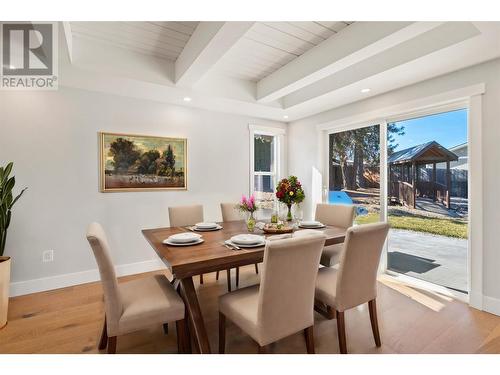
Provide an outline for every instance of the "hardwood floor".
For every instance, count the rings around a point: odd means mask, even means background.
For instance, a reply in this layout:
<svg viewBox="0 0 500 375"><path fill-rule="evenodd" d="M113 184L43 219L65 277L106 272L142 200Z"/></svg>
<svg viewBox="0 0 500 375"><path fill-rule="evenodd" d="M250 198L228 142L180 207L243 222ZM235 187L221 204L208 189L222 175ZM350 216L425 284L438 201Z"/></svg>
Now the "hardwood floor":
<svg viewBox="0 0 500 375"><path fill-rule="evenodd" d="M345 315L348 353L500 353L500 317L470 308L465 304L445 296L404 285L382 276L379 286L379 295L377 299L377 308L382 346L378 349L374 343L370 325L370 319L367 305L347 311ZM0 331L0 353L96 353L103 321L102 289L99 282L13 298L10 302L8 325ZM148 330L120 336L116 353L177 353L175 323L169 327L169 334L165 336L162 325L152 327ZM205 275L204 285L196 285L198 291L212 350L218 351L218 295L226 293L226 281L222 272L218 283L214 273ZM336 321L326 319L316 313L314 331L315 353L339 353ZM257 353L258 349L253 340L232 323L227 320L226 343L226 353ZM268 349L270 353L306 353L304 333L300 332L271 345ZM253 265L240 268L240 287L255 284L258 279ZM123 277L121 281L133 279L142 275Z"/></svg>

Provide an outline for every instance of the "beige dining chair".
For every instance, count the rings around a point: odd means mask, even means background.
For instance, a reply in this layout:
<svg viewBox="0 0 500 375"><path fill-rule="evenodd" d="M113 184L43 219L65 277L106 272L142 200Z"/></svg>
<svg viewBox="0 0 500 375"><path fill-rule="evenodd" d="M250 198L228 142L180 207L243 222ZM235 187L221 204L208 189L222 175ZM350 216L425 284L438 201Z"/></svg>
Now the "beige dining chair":
<svg viewBox="0 0 500 375"><path fill-rule="evenodd" d="M88 227L86 237L92 249L97 262L104 293L105 317L101 338L98 348L103 351L107 346L107 352L113 355L116 351L117 336L144 329L156 324L163 324L164 329L169 322L176 322L178 350L180 354L189 351L189 342L186 319L185 306L182 300L164 275L155 275L121 283L117 282L114 266L111 260L108 242L104 231L101 225L97 223L92 223Z"/></svg>
<svg viewBox="0 0 500 375"><path fill-rule="evenodd" d="M347 352L344 311L368 302L372 330L377 348L381 346L376 309L377 284L376 280L381 254L389 228L388 223L375 223L352 227L348 229L338 270L334 268L324 267L319 270L316 285L315 296L316 300L332 308L337 319L338 336L340 351L343 355Z"/></svg>
<svg viewBox="0 0 500 375"><path fill-rule="evenodd" d="M315 216L315 220L323 223L323 224L347 229L353 225L353 223L355 212L355 206L351 205L327 204L317 204ZM323 251L321 257L320 264L326 267L331 267L339 262L341 253L343 248L343 244L336 244L334 245L326 246Z"/></svg>
<svg viewBox="0 0 500 375"><path fill-rule="evenodd" d="M309 235L266 242L260 285L243 288L219 297L219 353L225 353L225 324L226 318L230 320L252 337L258 344L260 353L266 352L269 344L300 331L304 330L306 341L307 353L314 354L313 323L314 290L320 256L326 237L323 233L313 233Z"/></svg>
<svg viewBox="0 0 500 375"><path fill-rule="evenodd" d="M235 208L238 203L220 203L221 208L222 218L223 222L238 221L242 220L241 213ZM228 286L228 291L231 291L230 269L227 270ZM236 267L236 287L239 287L239 267ZM255 271L257 275L259 272L257 263L255 263ZM220 279L219 278L219 271L216 272L216 280Z"/></svg>
<svg viewBox="0 0 500 375"><path fill-rule="evenodd" d="M182 227L191 226L197 223L204 221L203 206L201 205L191 205L187 206L176 206L168 208L169 215L169 219L170 227ZM203 273L200 276L200 284L203 284Z"/></svg>

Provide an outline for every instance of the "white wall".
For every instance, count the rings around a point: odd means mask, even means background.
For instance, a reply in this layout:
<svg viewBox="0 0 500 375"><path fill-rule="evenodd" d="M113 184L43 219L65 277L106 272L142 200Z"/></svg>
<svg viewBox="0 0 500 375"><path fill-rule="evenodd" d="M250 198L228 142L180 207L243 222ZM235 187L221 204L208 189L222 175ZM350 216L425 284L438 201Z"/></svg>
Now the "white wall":
<svg viewBox="0 0 500 375"><path fill-rule="evenodd" d="M499 194L500 178L500 153L499 149L500 137L500 58L492 61L478 65L358 102L319 114L290 124L288 132L289 145L288 168L290 174L296 174L303 182L306 190L311 190L312 172L312 167L321 167L317 159L317 150L319 144L316 125L351 117L360 114L439 94L448 91L485 82L487 92L483 95L482 122L483 193L484 205L482 209L484 227L483 232L484 247L483 252L484 261L483 268L483 291L485 303L492 307L490 309L500 313L500 274L498 270L500 266L500 249L497 232L500 221L500 198ZM313 215L313 209L310 199L305 204L304 210L306 215Z"/></svg>
<svg viewBox="0 0 500 375"><path fill-rule="evenodd" d="M27 192L14 208L12 223L8 235L6 254L12 257L12 282L16 294L35 289L43 289L66 284L64 278L49 282L41 280L25 285L19 282L96 269L96 265L85 237L86 226L92 221L100 221L108 232L115 264L121 265L157 259L156 255L142 236L140 229L168 226L167 206L203 203L207 220L220 220L219 202L238 200L241 194L249 191L249 123L285 127L283 123L272 123L263 120L200 110L154 102L75 89L61 88L55 92L0 92L0 165L12 160L18 188L28 186ZM98 131L105 131L188 138L188 191L100 193L98 189ZM42 264L42 251L54 249L54 262ZM71 278L76 282L98 277L94 271Z"/></svg>

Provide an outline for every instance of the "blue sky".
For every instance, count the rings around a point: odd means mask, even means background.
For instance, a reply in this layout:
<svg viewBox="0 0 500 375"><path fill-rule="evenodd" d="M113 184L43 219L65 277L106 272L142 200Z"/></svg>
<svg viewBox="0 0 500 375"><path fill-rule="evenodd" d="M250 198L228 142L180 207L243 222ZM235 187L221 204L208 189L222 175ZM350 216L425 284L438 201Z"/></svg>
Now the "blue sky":
<svg viewBox="0 0 500 375"><path fill-rule="evenodd" d="M394 135L395 141L398 145L395 151L401 150L407 148L434 140L447 148L452 147L467 141L467 110L463 109L434 115L397 122L398 125L404 125L406 133L402 136Z"/></svg>

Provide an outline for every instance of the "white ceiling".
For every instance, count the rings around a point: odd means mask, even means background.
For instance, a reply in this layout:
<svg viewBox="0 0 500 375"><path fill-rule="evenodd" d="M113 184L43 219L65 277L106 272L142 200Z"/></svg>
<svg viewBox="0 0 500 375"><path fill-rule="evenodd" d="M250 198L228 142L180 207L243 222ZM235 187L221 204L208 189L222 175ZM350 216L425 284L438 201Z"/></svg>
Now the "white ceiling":
<svg viewBox="0 0 500 375"><path fill-rule="evenodd" d="M199 22L71 22L71 27L74 37L79 38L85 38L104 43L110 44L118 47L145 54L175 61L182 51L193 33Z"/></svg>
<svg viewBox="0 0 500 375"><path fill-rule="evenodd" d="M60 85L114 93L152 100L279 121L293 121L440 75L500 57L500 22L409 22L326 21L316 22L204 22L62 22L63 37L60 48L66 51L61 62L62 71ZM363 88L371 88L370 93L360 93ZM183 97L190 97L192 101L184 102Z"/></svg>
<svg viewBox="0 0 500 375"><path fill-rule="evenodd" d="M256 22L252 28L229 50L217 64L214 69L224 74L235 77L256 82L272 73L320 43L336 34L350 24L349 22L324 21L320 22Z"/></svg>

